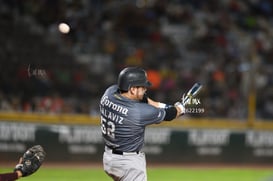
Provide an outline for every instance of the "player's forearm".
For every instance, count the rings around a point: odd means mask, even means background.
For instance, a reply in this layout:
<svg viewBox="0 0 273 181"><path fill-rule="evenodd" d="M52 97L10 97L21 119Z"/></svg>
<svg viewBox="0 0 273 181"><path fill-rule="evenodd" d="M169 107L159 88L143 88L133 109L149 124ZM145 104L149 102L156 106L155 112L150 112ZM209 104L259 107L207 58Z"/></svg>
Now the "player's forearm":
<svg viewBox="0 0 273 181"><path fill-rule="evenodd" d="M165 108L167 115L166 113L166 117L165 120L169 121L184 114L184 108L180 106L176 105L171 107L173 107L172 109L166 109L167 107L171 108L169 107L171 106L167 106L165 103L157 102L149 98L147 98L148 102L148 104L149 104L155 107L160 108Z"/></svg>
<svg viewBox="0 0 273 181"><path fill-rule="evenodd" d="M148 104L153 105L155 107L160 108L164 108L168 106L164 103L158 102L157 102L149 98L147 98L148 100ZM177 112L177 113L176 117L181 116L184 112L184 107L182 107L177 105L173 106L176 108Z"/></svg>
<svg viewBox="0 0 273 181"><path fill-rule="evenodd" d="M164 103L155 101L147 97L148 103L149 104L157 108L164 108L168 107L168 105Z"/></svg>
<svg viewBox="0 0 273 181"><path fill-rule="evenodd" d="M159 102L157 102L149 98L147 98L148 100L148 104L149 104L155 107L160 108L160 104L163 104Z"/></svg>
<svg viewBox="0 0 273 181"><path fill-rule="evenodd" d="M21 178L20 177L19 173L15 172L10 173L0 174L0 181L13 181L19 179L17 178Z"/></svg>

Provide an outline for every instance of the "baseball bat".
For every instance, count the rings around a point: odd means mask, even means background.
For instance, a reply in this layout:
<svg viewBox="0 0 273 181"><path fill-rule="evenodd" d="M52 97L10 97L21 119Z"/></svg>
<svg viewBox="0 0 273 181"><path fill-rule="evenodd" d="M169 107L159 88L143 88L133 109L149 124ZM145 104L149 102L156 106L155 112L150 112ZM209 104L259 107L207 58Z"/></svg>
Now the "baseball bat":
<svg viewBox="0 0 273 181"><path fill-rule="evenodd" d="M199 93L202 88L202 84L198 83L195 83L191 88L186 94L187 95L183 94L182 101L183 106L184 106L189 103L189 101Z"/></svg>

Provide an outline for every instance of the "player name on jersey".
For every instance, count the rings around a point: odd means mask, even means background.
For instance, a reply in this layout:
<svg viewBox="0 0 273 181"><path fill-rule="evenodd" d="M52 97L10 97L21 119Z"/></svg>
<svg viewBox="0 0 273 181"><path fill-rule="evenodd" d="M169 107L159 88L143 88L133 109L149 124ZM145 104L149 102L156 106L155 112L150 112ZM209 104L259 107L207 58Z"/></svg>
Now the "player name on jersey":
<svg viewBox="0 0 273 181"><path fill-rule="evenodd" d="M116 123L120 124L124 124L123 123L124 118L112 112L110 112L105 109L101 107L100 109L103 116L109 119L110 119Z"/></svg>

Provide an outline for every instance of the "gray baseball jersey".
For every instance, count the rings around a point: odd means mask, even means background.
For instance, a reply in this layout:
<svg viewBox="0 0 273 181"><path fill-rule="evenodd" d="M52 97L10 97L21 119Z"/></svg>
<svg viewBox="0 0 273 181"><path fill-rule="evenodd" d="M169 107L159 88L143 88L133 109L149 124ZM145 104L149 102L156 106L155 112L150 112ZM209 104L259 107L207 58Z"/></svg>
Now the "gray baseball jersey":
<svg viewBox="0 0 273 181"><path fill-rule="evenodd" d="M104 140L107 146L124 152L133 152L140 151L144 144L144 138L145 128L147 125L160 123L164 118L166 113L164 109L160 109L143 102L128 99L124 97L119 94L117 85L113 85L108 88L105 92L100 101L101 123L101 128Z"/></svg>

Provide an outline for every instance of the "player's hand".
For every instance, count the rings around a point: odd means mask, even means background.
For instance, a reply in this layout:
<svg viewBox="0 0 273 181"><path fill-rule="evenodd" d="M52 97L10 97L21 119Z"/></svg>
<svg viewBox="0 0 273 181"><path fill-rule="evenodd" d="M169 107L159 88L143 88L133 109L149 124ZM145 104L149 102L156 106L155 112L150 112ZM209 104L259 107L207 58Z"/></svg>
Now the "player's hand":
<svg viewBox="0 0 273 181"><path fill-rule="evenodd" d="M185 114L185 109L187 109L183 106L182 102L178 102L180 101L177 102L173 105L176 107L177 111L177 116L181 116L181 115Z"/></svg>

